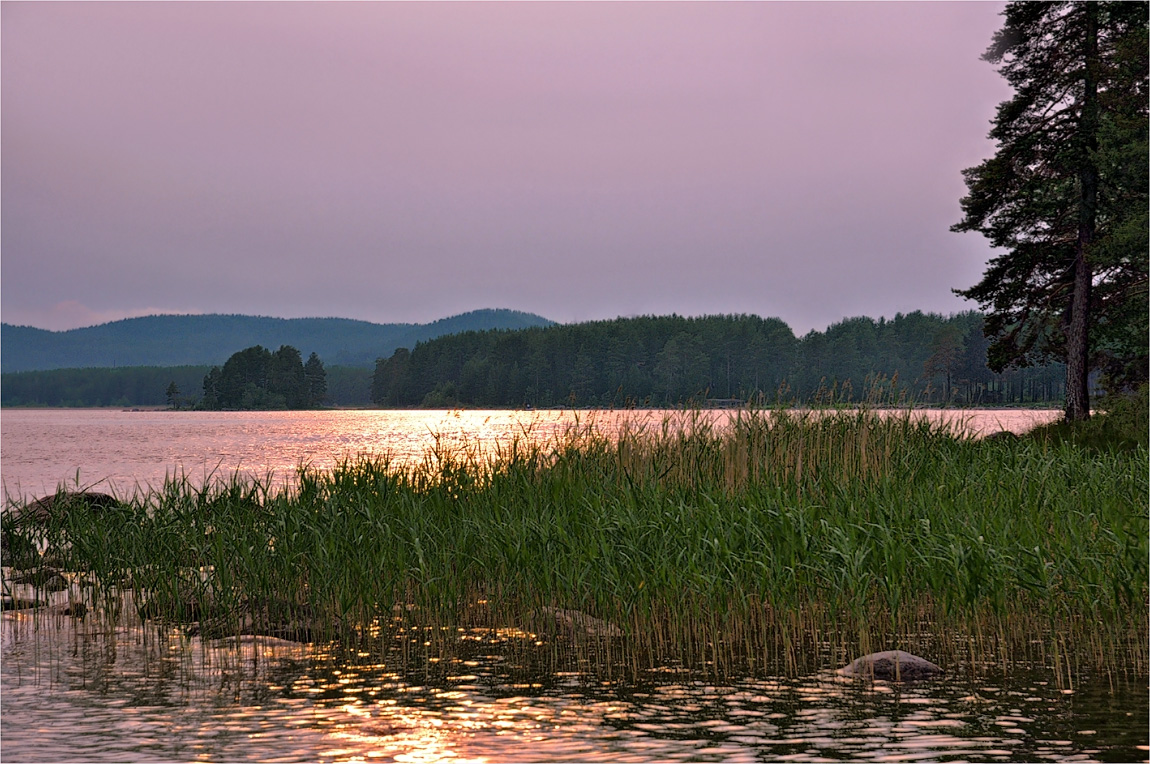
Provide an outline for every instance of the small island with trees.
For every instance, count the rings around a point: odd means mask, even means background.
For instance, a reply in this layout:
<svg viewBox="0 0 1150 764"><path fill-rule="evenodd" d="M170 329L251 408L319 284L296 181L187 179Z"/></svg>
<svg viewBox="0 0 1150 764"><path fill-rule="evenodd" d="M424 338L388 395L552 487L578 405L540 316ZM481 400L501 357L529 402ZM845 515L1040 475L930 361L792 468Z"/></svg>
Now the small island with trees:
<svg viewBox="0 0 1150 764"><path fill-rule="evenodd" d="M322 362L314 351L304 363L299 350L289 345L283 345L274 353L259 345L234 353L221 368L213 366L203 380L203 395L197 407L204 410L247 410L312 409L320 407L327 393L326 373Z"/></svg>

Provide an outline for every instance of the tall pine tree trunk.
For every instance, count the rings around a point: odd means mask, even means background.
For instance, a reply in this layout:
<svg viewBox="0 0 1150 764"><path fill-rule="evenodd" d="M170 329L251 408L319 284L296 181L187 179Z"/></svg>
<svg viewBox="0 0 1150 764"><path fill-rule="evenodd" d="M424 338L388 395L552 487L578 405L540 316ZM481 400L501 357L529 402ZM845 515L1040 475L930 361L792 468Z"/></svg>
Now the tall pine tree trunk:
<svg viewBox="0 0 1150 764"><path fill-rule="evenodd" d="M1092 277L1091 269L1083 251L1083 241L1080 234L1075 270L1070 324L1068 331L1066 376L1066 399L1065 416L1068 421L1077 421L1089 418L1088 378L1088 326L1087 317Z"/></svg>
<svg viewBox="0 0 1150 764"><path fill-rule="evenodd" d="M1084 70L1084 89L1079 131L1079 181L1080 191L1078 233L1074 266L1073 289L1067 340L1067 372L1065 417L1069 421L1081 421L1090 417L1088 386L1088 335L1090 300L1093 274L1088 258L1090 245L1095 239L1097 210L1098 176L1095 154L1098 144L1099 112L1097 86L1098 50L1097 4L1089 1L1085 9Z"/></svg>

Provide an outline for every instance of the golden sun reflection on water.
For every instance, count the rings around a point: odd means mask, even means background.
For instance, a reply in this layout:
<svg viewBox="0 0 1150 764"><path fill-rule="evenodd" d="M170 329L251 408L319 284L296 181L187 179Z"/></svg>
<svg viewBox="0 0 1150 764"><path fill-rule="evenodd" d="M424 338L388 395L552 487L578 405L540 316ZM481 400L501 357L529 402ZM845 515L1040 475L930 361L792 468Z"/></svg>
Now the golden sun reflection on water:
<svg viewBox="0 0 1150 764"><path fill-rule="evenodd" d="M356 721L328 734L340 747L321 752L322 758L354 762L359 761L384 760L425 763L440 762L474 762L478 764L489 761L487 757L462 757L453 749L452 740L464 736L470 731L483 728L487 725L478 719L477 715L464 712L454 714L449 725L439 716L407 709L393 709L391 713L373 715L372 711L348 703L339 710Z"/></svg>

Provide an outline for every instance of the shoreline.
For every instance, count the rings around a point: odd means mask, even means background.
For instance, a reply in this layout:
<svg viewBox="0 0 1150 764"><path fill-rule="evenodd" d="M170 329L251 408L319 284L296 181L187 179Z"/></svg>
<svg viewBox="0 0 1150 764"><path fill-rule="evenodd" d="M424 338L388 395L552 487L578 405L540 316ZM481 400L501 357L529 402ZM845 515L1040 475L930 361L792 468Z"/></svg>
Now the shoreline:
<svg viewBox="0 0 1150 764"><path fill-rule="evenodd" d="M821 406L776 405L758 406L680 406L676 407L650 406L620 407L582 406L536 407L483 407L479 406L425 407L334 406L311 409L233 409L225 410L175 409L161 405L119 406L0 406L0 411L107 411L129 413L152 412L186 413L269 413L347 411L498 411L502 412L571 411L579 412L600 411L660 411L673 412L708 411L737 411L750 410L759 411L784 410L802 411L829 410L919 410L963 412L1018 411L1064 411L1064 406L1023 405L1005 406L944 406L936 404L884 405L860 404L842 404Z"/></svg>

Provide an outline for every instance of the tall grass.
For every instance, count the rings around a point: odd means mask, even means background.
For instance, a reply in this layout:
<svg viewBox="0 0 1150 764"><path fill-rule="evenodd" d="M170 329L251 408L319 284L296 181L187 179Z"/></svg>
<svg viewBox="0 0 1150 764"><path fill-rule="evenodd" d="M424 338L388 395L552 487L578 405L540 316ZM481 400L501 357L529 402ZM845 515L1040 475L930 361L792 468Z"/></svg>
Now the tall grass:
<svg viewBox="0 0 1150 764"><path fill-rule="evenodd" d="M100 583L95 603L112 610L125 588L141 592L149 615L221 634L288 624L302 637L368 644L402 638L428 649L457 637L461 627L541 629L541 614L574 610L619 626L619 639L573 638L585 651L638 670L671 663L720 673L751 670L801 672L836 664L862 651L900 647L946 662L1002 663L1041 660L1068 672L1085 667L1147 673L1148 458L1146 448L1104 452L1046 440L982 443L925 420L860 411L741 412L729 428L716 429L698 414L652 427L627 427L609 437L584 424L546 445L517 440L494 454L438 449L417 467L400 467L374 456L349 459L328 472L301 468L295 488L272 490L270 482L228 478L203 487L176 480L113 511L68 515L45 531L72 569L90 571Z"/></svg>

